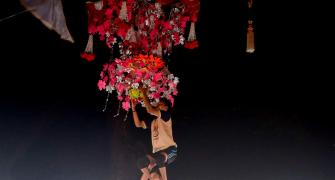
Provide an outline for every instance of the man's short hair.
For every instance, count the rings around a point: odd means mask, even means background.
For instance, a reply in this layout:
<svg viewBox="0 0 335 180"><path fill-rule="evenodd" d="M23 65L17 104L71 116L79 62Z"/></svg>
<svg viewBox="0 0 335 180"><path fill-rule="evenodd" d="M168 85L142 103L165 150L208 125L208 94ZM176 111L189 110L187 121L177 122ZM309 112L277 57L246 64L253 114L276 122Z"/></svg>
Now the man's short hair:
<svg viewBox="0 0 335 180"><path fill-rule="evenodd" d="M172 104L168 99L164 98L160 98L160 102L164 103L167 107L168 106L169 109L172 108Z"/></svg>

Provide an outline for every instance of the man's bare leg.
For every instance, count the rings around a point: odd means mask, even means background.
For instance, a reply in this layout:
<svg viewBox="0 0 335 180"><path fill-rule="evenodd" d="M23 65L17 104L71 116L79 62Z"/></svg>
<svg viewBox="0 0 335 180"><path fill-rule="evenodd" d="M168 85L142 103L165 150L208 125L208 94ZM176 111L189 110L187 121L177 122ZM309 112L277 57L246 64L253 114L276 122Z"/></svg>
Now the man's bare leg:
<svg viewBox="0 0 335 180"><path fill-rule="evenodd" d="M152 172L154 173L151 173L151 180L162 180L160 175L156 172Z"/></svg>
<svg viewBox="0 0 335 180"><path fill-rule="evenodd" d="M159 169L161 175L162 179L163 180L167 180L167 178L166 167L162 167L160 168Z"/></svg>
<svg viewBox="0 0 335 180"><path fill-rule="evenodd" d="M142 170L141 168L142 174L143 172L141 179L142 180L146 180L150 179L150 173L148 169L149 168L143 168Z"/></svg>
<svg viewBox="0 0 335 180"><path fill-rule="evenodd" d="M166 167L161 167L160 169L159 167L160 174L162 178L162 180L167 180L167 176ZM164 161L166 164L168 157L168 155L164 152L160 153L164 156L165 156L165 161Z"/></svg>
<svg viewBox="0 0 335 180"><path fill-rule="evenodd" d="M152 168L156 166L156 163L155 163L153 158L149 155L147 155L148 160L149 158L150 163L147 168L145 168L141 169L142 173L143 173L141 179L142 180L146 180L151 179L151 177L150 172Z"/></svg>

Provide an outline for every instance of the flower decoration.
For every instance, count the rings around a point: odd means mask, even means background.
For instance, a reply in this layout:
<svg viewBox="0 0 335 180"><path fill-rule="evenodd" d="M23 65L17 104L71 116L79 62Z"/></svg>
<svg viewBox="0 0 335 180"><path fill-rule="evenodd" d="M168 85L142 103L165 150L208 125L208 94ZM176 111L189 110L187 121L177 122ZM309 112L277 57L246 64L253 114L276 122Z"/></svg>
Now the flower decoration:
<svg viewBox="0 0 335 180"><path fill-rule="evenodd" d="M148 89L147 94L152 104L157 104L161 98L166 98L174 105L174 96L178 95L177 86L180 80L171 73L161 58L169 56L172 52L173 47L180 46L191 49L198 47L198 42L196 39L195 27L200 9L200 0L99 0L101 1L88 2L86 6L88 14L88 28L89 38L85 50L80 56L88 61L92 61L96 58L93 49L93 40L98 39L105 42L106 46L110 48L113 54L116 49L120 52L114 54L110 63L104 64L100 75L100 79L97 85L99 90L111 93L115 91L123 109L129 110L131 100L137 103L142 102L143 95L140 90L142 87ZM185 30L190 23L190 26L187 39L185 37Z"/></svg>
<svg viewBox="0 0 335 180"><path fill-rule="evenodd" d="M107 46L110 48L116 43L118 43L120 54L120 59L124 59L141 54L150 54L161 57L168 53L171 53L173 46L185 45L186 48L196 48L198 44L195 39L194 32L190 32L192 37L185 40L184 34L187 22L196 23L200 5L200 0L159 0L155 1L149 0L102 0L100 1L87 3L88 19L88 33L91 35L98 35L99 39L105 41ZM93 50L88 53L87 48L82 56L88 60L93 60ZM118 41L115 39L121 39Z"/></svg>
<svg viewBox="0 0 335 180"><path fill-rule="evenodd" d="M171 74L165 66L163 61L159 57L155 57L151 55L139 55L132 58L128 58L124 60L117 59L113 62L109 64L105 64L102 71L100 75L100 79L98 83L98 88L101 90L105 90L111 93L116 90L118 96L118 100L122 102L122 109L128 110L130 106L129 105L131 99L138 103L142 101L143 96L138 88L148 88L148 96L152 103L155 104L159 102L160 98L165 98L169 100L174 105L174 96L176 96L178 92L177 89L177 85L179 82L178 78Z"/></svg>

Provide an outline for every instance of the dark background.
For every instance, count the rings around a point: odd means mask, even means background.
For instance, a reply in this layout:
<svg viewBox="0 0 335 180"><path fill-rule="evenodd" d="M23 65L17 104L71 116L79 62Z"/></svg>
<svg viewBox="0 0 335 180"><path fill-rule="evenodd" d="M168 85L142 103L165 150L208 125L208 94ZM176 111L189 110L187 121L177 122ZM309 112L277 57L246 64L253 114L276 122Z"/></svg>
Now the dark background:
<svg viewBox="0 0 335 180"><path fill-rule="evenodd" d="M254 1L253 15L255 22L256 52L250 55L245 53L245 43L248 14L247 1L230 1L219 2L202 1L199 21L196 25L200 48L193 50L179 48L175 49L169 66L172 72L180 78L179 90L174 113L174 134L180 150L178 160L168 169L169 179L229 179L233 180L254 179L295 179L334 179L335 142L333 107L333 85L331 60L333 60L333 33L331 27L331 10L324 5L314 3L285 1L267 2ZM0 23L1 40L0 75L0 180L99 179L136 179L137 173L134 164L135 158L133 144L136 140L136 131L132 126L131 119L123 123L124 113L114 119L118 106L114 98L110 100L107 112L102 112L107 94L98 91L96 86L102 66L108 59L106 55L107 50L103 43L96 41L94 47L97 57L96 61L89 63L79 57L87 43L87 20L84 1L64 1L63 5L68 27L75 41L74 45L63 40L54 32L49 30L37 19L27 12ZM8 1L1 5L0 18L9 16L25 9L16 1Z"/></svg>

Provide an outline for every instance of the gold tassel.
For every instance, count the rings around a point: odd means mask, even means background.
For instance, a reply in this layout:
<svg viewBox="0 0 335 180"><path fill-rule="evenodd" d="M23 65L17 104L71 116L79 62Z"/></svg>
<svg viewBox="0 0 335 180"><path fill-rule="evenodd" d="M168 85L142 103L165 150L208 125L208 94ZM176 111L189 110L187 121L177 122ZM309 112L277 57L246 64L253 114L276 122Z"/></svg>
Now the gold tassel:
<svg viewBox="0 0 335 180"><path fill-rule="evenodd" d="M253 24L252 25L253 21L251 20L249 20L248 23L247 38L247 45L246 52L249 53L254 53L255 49L254 41L254 37Z"/></svg>
<svg viewBox="0 0 335 180"><path fill-rule="evenodd" d="M92 62L95 58L95 54L93 54L93 34L90 34L88 40L85 50L86 51L80 54L81 58L85 59L90 62L91 60Z"/></svg>
<svg viewBox="0 0 335 180"><path fill-rule="evenodd" d="M103 6L103 1L101 0L102 1L98 1L94 3L95 9L98 10L102 10Z"/></svg>
<svg viewBox="0 0 335 180"><path fill-rule="evenodd" d="M196 40L195 25L194 21L193 23L192 21L189 34L188 39L188 41L191 41Z"/></svg>
<svg viewBox="0 0 335 180"><path fill-rule="evenodd" d="M128 21L127 15L128 17L127 10L127 6L126 1L123 1L122 4L119 16L120 19L123 20Z"/></svg>
<svg viewBox="0 0 335 180"><path fill-rule="evenodd" d="M195 22L192 22L191 24L189 33L188 38L185 44L184 45L185 48L189 49L193 49L198 47L199 45L198 46L198 41L196 39L195 26Z"/></svg>
<svg viewBox="0 0 335 180"><path fill-rule="evenodd" d="M87 45L85 49L85 52L89 53L93 53L93 34L90 34L88 40Z"/></svg>

